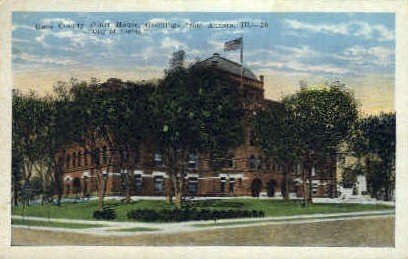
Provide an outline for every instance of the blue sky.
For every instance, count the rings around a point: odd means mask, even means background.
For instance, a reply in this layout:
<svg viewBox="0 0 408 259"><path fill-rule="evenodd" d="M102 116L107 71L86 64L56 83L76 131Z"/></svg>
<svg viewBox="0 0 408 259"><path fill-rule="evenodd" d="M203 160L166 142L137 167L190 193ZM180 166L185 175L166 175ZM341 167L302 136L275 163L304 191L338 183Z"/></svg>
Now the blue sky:
<svg viewBox="0 0 408 259"><path fill-rule="evenodd" d="M266 78L265 93L268 98L277 99L296 90L299 79L306 79L311 85L335 78L339 78L347 83L361 101L363 109L369 112L373 112L393 110L395 57L394 15L383 13L13 13L13 26L12 39L14 86L21 89L35 89L41 92L49 92L56 81L76 77L82 79L93 77L99 77L103 80L110 77L119 77L126 80L136 80L160 77L167 66L171 53L179 49L185 50L187 54L187 61L206 58L215 52L239 62L239 51L223 52L223 42L244 35L244 64L258 74L264 74ZM176 29L151 29L141 26L141 35L118 33L114 35L95 35L90 32L89 27L91 21L110 22L112 30L116 21L129 21L142 24L146 22L175 22L183 25ZM189 29L184 24L198 21L206 25L210 22L222 21L236 24L242 21L248 21L254 24L268 22L268 28ZM36 24L57 26L60 21L66 24L77 22L85 23L85 28L41 30L34 29Z"/></svg>

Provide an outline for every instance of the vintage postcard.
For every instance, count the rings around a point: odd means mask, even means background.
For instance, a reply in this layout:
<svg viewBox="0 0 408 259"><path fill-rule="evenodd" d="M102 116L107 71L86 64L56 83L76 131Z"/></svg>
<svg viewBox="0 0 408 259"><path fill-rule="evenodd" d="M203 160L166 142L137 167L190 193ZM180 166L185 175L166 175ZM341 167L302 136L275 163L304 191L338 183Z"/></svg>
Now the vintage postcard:
<svg viewBox="0 0 408 259"><path fill-rule="evenodd" d="M406 105L406 38L401 29L407 17L403 2L396 1L375 7L327 9L328 1L313 10L276 7L246 9L242 2L233 10L217 5L216 9L196 8L178 3L174 11L161 10L151 3L144 7L103 8L99 6L39 8L19 3L8 11L9 25L7 47L9 71L3 66L2 71L8 84L2 91L9 96L5 100L8 117L4 136L10 136L4 143L10 155L5 171L8 179L6 209L9 256L19 249L42 246L75 247L131 247L147 256L159 257L162 247L192 248L198 246L204 251L243 248L242 256L252 248L281 250L276 256L284 256L284 246L296 251L309 247L319 247L326 257L335 257L333 248L343 252L353 248L363 248L360 256L403 257L404 234L406 230L405 214L398 215L398 208L406 209L404 170L406 149L405 123ZM195 251L187 257L206 256ZM118 252L112 256L127 256ZM369 251L379 249L378 255ZM314 257L309 252L303 257Z"/></svg>

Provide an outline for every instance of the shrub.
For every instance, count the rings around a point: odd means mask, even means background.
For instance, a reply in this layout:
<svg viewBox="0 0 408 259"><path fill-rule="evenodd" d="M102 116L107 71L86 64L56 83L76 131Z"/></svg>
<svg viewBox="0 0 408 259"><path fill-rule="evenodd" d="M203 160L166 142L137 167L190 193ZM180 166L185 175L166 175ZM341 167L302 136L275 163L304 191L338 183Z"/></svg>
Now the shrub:
<svg viewBox="0 0 408 259"><path fill-rule="evenodd" d="M112 220L116 218L116 211L114 209L110 208L102 208L101 210L97 210L93 212L93 218L95 219L102 220Z"/></svg>
<svg viewBox="0 0 408 259"><path fill-rule="evenodd" d="M215 210L201 209L199 210L194 208L190 209L183 208L185 209L176 210L178 209L172 210L166 209L162 210L142 209L132 210L127 212L127 216L129 219L150 222L176 222L194 220L211 220L224 219L246 217L264 217L264 212L255 210L250 211L246 210L235 210L231 209L227 210Z"/></svg>

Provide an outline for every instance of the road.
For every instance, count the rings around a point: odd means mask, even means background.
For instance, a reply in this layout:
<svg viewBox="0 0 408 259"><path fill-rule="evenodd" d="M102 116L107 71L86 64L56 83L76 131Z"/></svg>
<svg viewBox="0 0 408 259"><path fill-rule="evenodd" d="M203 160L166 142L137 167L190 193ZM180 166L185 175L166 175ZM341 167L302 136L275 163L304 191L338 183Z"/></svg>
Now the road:
<svg viewBox="0 0 408 259"><path fill-rule="evenodd" d="M380 215L375 217L363 217L357 218L325 220L313 222L306 220L295 222L286 222L266 224L255 224L242 227L238 226L222 228L213 227L198 231L166 233L139 233L135 235L120 234L112 235L101 235L69 232L63 231L37 230L12 227L12 245L148 245L152 246L179 245L240 245L295 246L356 246L387 247L394 246L394 232L395 220L393 215Z"/></svg>

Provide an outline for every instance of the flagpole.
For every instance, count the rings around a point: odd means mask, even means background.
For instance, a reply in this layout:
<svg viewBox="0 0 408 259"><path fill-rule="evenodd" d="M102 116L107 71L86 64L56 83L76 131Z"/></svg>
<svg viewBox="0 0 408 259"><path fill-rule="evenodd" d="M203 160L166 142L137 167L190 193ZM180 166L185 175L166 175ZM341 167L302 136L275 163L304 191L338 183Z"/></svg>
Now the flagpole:
<svg viewBox="0 0 408 259"><path fill-rule="evenodd" d="M243 39L243 35L241 35L241 49L240 54L241 70L241 88L243 85L243 46L244 42Z"/></svg>

